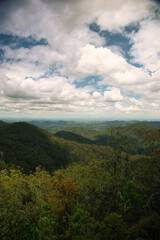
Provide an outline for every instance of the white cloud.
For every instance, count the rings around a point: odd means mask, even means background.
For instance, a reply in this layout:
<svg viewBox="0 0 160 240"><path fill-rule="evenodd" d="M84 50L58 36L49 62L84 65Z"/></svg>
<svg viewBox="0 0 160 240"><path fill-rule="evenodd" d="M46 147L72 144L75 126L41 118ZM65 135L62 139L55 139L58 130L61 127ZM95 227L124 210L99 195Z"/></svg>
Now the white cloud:
<svg viewBox="0 0 160 240"><path fill-rule="evenodd" d="M76 66L72 71L73 72L77 75L82 77L92 75L104 75L113 73L115 71L125 70L128 64L124 58L112 52L110 49L102 47L96 47L92 45L88 44L86 46L81 49L81 53L79 57L79 59Z"/></svg>
<svg viewBox="0 0 160 240"><path fill-rule="evenodd" d="M135 23L140 20L147 17L149 14L149 8L152 4L148 1L144 0L136 0L132 1L132 0L127 1L123 0L124 1L108 1L109 5L108 8L99 10L97 18L97 22L101 27L103 30L107 29L110 31L121 31L122 28L132 23Z"/></svg>
<svg viewBox="0 0 160 240"><path fill-rule="evenodd" d="M125 71L121 72L118 71L112 74L112 78L117 81L117 83L121 85L121 86L125 86L132 85L132 87L136 85L145 85L148 81L149 83L150 78L149 74L145 70L131 66L128 66Z"/></svg>
<svg viewBox="0 0 160 240"><path fill-rule="evenodd" d="M123 100L123 97L121 93L120 89L113 87L111 88L110 88L106 91L104 91L104 98L106 101L113 102L119 101Z"/></svg>
<svg viewBox="0 0 160 240"><path fill-rule="evenodd" d="M20 114L32 114L35 112L43 115L44 113L49 114L56 112L61 116L70 115L74 113L77 115L119 116L120 112L129 113L139 114L147 116L148 112L152 112L153 116L158 116L160 106L159 102L160 92L160 44L158 38L160 34L158 20L153 20L153 11L150 10L156 6L154 2L147 0L114 0L110 1L102 0L84 0L80 1L76 0L31 0L22 4L13 4L9 5L9 9L6 8L6 16L3 20L0 26L0 32L26 37L31 36L38 40L45 38L49 44L44 46L35 46L29 49L27 48L12 49L8 46L1 46L5 51L5 59L10 59L10 61L5 61L0 66L1 77L0 78L0 100L1 102L0 111L16 112ZM139 23L140 28L138 32L134 32L128 36L133 43L131 53L133 57L133 61L142 65L145 67L139 68L135 67L128 63L124 57L117 51L115 46L110 47L104 47L106 41L95 32L89 30L88 23L97 22L102 29L106 30L123 32L123 28L132 23ZM83 78L93 75L102 77L96 86L94 81L84 84L84 87L79 88L75 86L75 80L84 82ZM150 75L147 70L153 71ZM56 68L55 73L51 68ZM139 99L136 98L138 94Z"/></svg>
<svg viewBox="0 0 160 240"><path fill-rule="evenodd" d="M140 30L136 33L132 35L133 46L131 52L131 53L134 58L133 62L134 61L145 66L145 68L153 72L159 70L160 68L160 43L159 39L160 33L160 24L159 20L152 20L148 19L143 21L142 21L140 25Z"/></svg>
<svg viewBox="0 0 160 240"><path fill-rule="evenodd" d="M134 112L139 110L137 106L133 105L127 106L125 106L120 103L116 103L115 106L115 108L119 111L126 112L131 113L129 112Z"/></svg>
<svg viewBox="0 0 160 240"><path fill-rule="evenodd" d="M97 99L103 96L98 92L96 91L93 92L93 97Z"/></svg>

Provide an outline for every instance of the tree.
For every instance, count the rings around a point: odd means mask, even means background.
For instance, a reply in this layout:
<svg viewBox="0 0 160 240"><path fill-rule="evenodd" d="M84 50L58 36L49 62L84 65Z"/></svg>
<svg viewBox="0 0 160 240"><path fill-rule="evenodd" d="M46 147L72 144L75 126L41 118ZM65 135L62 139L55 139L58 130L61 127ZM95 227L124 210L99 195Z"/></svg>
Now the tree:
<svg viewBox="0 0 160 240"><path fill-rule="evenodd" d="M50 186L51 187L51 191L48 195L48 201L49 205L54 213L58 223L57 230L56 229L57 234L65 234L69 224L71 216L74 210L74 207L76 203L77 199L77 191L78 191L77 187L73 181L67 178L66 174L62 172L58 171L54 173L53 181Z"/></svg>

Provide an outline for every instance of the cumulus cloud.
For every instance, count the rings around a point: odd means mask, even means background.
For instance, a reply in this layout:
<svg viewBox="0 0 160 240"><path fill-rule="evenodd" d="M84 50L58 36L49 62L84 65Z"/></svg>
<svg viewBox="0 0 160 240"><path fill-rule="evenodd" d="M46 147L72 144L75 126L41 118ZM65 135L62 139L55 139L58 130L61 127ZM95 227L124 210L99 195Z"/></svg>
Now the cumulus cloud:
<svg viewBox="0 0 160 240"><path fill-rule="evenodd" d="M104 98L107 102L108 101L114 102L119 101L123 99L123 95L122 97L120 90L116 88L113 88L109 89L110 90L104 92Z"/></svg>
<svg viewBox="0 0 160 240"><path fill-rule="evenodd" d="M101 26L102 29L107 29L111 31L121 31L122 28L132 23L135 23L140 20L147 17L149 14L149 7L152 4L145 0L139 0L133 1L131 0L127 1L123 0L125 1L109 1L109 7L107 12L100 10L100 14L99 12L97 19L97 23Z"/></svg>
<svg viewBox="0 0 160 240"><path fill-rule="evenodd" d="M81 76L98 75L105 75L113 73L114 71L125 70L128 64L124 58L118 55L113 53L109 48L99 47L96 48L94 45L87 44L86 46L81 49L81 52L78 60L77 63L72 71L73 73L74 71L77 76Z"/></svg>
<svg viewBox="0 0 160 240"><path fill-rule="evenodd" d="M151 79L148 73L142 69L131 66L130 66L124 71L116 71L116 72L112 74L112 78L121 86L126 86L131 85L132 87L136 85L143 85L149 82Z"/></svg>
<svg viewBox="0 0 160 240"><path fill-rule="evenodd" d="M5 112L22 114L39 114L46 113L46 116L50 116L56 112L60 116L84 115L97 116L109 116L118 117L122 113L131 115L132 112L138 116L146 116L151 111L154 117L158 116L160 106L158 100L160 96L160 44L158 40L160 25L155 10L159 7L155 1L143 0L114 0L110 1L102 0L33 0L23 1L17 0L13 1L8 0L4 1L0 1L0 33L22 37L31 37L38 41L43 38L49 44L43 45L35 45L31 48L23 47L23 44L16 48L12 48L10 44L0 45L3 53L0 69L0 99L1 103L0 108L1 113ZM105 38L97 32L90 29L88 24L96 22L101 30L107 30L111 32L118 32L124 36L127 36L132 44L130 51L130 59L125 59L119 46L108 46ZM138 24L140 28L136 31L126 32L125 27L134 24ZM99 81L88 81L87 78L93 76L100 77ZM83 82L83 85L79 88L76 82Z"/></svg>
<svg viewBox="0 0 160 240"><path fill-rule="evenodd" d="M147 20L149 19L142 21L140 25L140 30L136 33L132 35L133 47L132 45L131 53L134 58L133 61L142 64L147 69L152 72L157 71L159 70L160 66L160 42L158 38L160 34L160 24L159 20Z"/></svg>

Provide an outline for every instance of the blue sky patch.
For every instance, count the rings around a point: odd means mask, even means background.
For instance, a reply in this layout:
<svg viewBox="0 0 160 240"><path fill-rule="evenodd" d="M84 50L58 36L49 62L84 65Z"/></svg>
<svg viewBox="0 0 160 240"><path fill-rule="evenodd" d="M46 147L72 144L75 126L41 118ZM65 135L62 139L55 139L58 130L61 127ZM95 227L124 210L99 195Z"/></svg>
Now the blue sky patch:
<svg viewBox="0 0 160 240"><path fill-rule="evenodd" d="M101 76L97 76L93 75L93 76L86 77L86 78L82 80L84 81L79 81L75 80L74 83L76 88L80 88L89 87L89 86L93 87L93 91L90 91L89 94L92 95L94 91L97 91L101 93L102 95L104 92L105 91L110 91L110 88L114 86L110 84L98 84L98 81L99 83L102 79L102 77Z"/></svg>
<svg viewBox="0 0 160 240"><path fill-rule="evenodd" d="M58 76L56 75L61 76L60 71L59 70L60 66L54 63L50 65L48 71L47 71L41 76L39 77L42 78L48 78L55 75Z"/></svg>
<svg viewBox="0 0 160 240"><path fill-rule="evenodd" d="M88 28L92 31L96 32L107 41L106 42L104 45L104 47L110 47L114 46L118 47L121 51L122 54L125 58L128 63L131 64L136 67L143 67L143 65L136 63L133 62L133 58L130 54L130 50L131 50L133 44L129 36L130 33L135 32L135 33L139 31L139 24L131 24L125 27L123 33L121 32L113 32L106 30L102 30L101 32L100 26L95 23L91 23Z"/></svg>
<svg viewBox="0 0 160 240"><path fill-rule="evenodd" d="M23 59L19 58L5 58L6 63L7 62L13 63L14 62L18 62L16 63L23 61Z"/></svg>
<svg viewBox="0 0 160 240"><path fill-rule="evenodd" d="M89 25L89 29L92 31L99 33L101 30L99 25L94 22L90 24Z"/></svg>
<svg viewBox="0 0 160 240"><path fill-rule="evenodd" d="M116 46L120 48L121 50L122 48L122 52L124 56L127 60L130 60L130 57L129 52L132 46L132 44L129 38L120 33L114 33L107 30L103 31L102 31L98 34L101 36L106 39L106 43L105 46Z"/></svg>
<svg viewBox="0 0 160 240"><path fill-rule="evenodd" d="M4 34L0 34L0 45L3 46L8 46L12 49L26 48L30 48L29 49L35 46L42 45L48 45L48 43L46 39L42 38L39 40L38 41L31 36L27 37L21 37L16 35Z"/></svg>
<svg viewBox="0 0 160 240"><path fill-rule="evenodd" d="M126 96L134 98L138 100L142 98L140 95L128 95Z"/></svg>
<svg viewBox="0 0 160 240"><path fill-rule="evenodd" d="M139 23L135 24L131 24L125 27L124 30L126 33L130 33L134 32L137 33L138 32L140 27Z"/></svg>
<svg viewBox="0 0 160 240"><path fill-rule="evenodd" d="M3 63L4 58L4 54L6 52L2 49L0 49L0 64Z"/></svg>
<svg viewBox="0 0 160 240"><path fill-rule="evenodd" d="M90 77L85 77L87 78L83 79L80 81L75 80L74 83L77 89L78 88L82 88L86 86L92 86L90 85L94 86L95 85L97 89L97 82L101 80L102 80L100 76L88 76Z"/></svg>

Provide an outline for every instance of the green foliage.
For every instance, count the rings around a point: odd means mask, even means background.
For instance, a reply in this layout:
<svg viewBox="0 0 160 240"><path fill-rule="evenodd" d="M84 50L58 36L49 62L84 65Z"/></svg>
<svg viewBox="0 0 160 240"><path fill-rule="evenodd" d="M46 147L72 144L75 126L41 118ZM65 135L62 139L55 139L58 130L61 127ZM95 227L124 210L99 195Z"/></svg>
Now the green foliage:
<svg viewBox="0 0 160 240"><path fill-rule="evenodd" d="M152 132L156 132L158 127L160 128L160 122L134 121L96 121L58 121L32 121L31 123L43 128L49 131L57 134L66 139L83 143L89 143L90 140L90 144L104 145L109 145L111 139L116 141L117 135L115 139L110 134L111 129L120 129L124 136L126 136L129 141L130 147L125 150L131 152L135 154L137 152L141 154L148 154L148 150L146 146L143 141L142 135L148 131ZM125 145L126 140L123 136L120 141ZM64 132L58 132L63 131Z"/></svg>
<svg viewBox="0 0 160 240"><path fill-rule="evenodd" d="M77 208L75 213L74 214L71 218L70 227L70 235L71 235L73 239L78 239L76 240L80 239L85 238L85 237L87 234L87 224L89 220L89 213L86 211L82 209L78 208Z"/></svg>
<svg viewBox="0 0 160 240"><path fill-rule="evenodd" d="M44 187L42 183L48 181L47 177L44 181L44 170L39 174L37 179L37 174L33 175L26 176L19 170L12 170L8 173L5 169L0 172L0 224L1 226L0 239L19 239L17 240L24 239L37 239L38 234L38 230L37 221L41 216L42 210L45 205L44 198L45 200L45 192L43 195ZM45 175L47 176L47 172Z"/></svg>
<svg viewBox="0 0 160 240"><path fill-rule="evenodd" d="M38 224L38 228L39 232L38 235L38 239L43 240L47 240L56 239L56 224L57 226L56 219L53 217L55 216L50 215L52 216L44 216L39 219Z"/></svg>
<svg viewBox="0 0 160 240"><path fill-rule="evenodd" d="M9 124L8 125L0 129L0 136L1 134L0 143L0 152L3 152L3 159L8 166L19 166L23 168L26 173L33 172L37 166L40 166L51 172L61 168L63 168L73 162L87 161L89 160L103 158L107 155L108 150L104 147L100 147L93 145L91 146L87 144L80 144L58 138L48 133L43 130L29 124L21 122L17 123Z"/></svg>
<svg viewBox="0 0 160 240"><path fill-rule="evenodd" d="M0 143L0 150L3 151L4 159L6 163L11 164L17 166L21 166L27 172L35 170L35 167L39 165L49 170L53 170L65 166L66 162L65 161L64 155L61 155L63 151L60 146L53 144L48 135L48 134L34 126L24 123L13 123L6 126L0 129L0 136L1 134ZM61 161L58 160L61 156Z"/></svg>
<svg viewBox="0 0 160 240"><path fill-rule="evenodd" d="M95 143L94 142L87 138L75 133L68 131L60 131L55 134L54 135L60 138L63 138L68 140L77 142L78 143L91 144Z"/></svg>
<svg viewBox="0 0 160 240"><path fill-rule="evenodd" d="M95 124L95 131L92 123L91 128L76 128L75 131L81 130L93 137L92 141L99 141L101 137L107 136L107 146L83 144L83 142L87 140L76 135L73 136L82 140L82 144L56 137L43 130L25 123L15 123L0 127L0 231L0 239L5 240L27 240L32 239L39 240L118 240L147 240L151 239L155 240L159 240L160 232L160 167L159 130L154 129L146 124L129 124L124 127L116 127L109 129L105 129L103 124L101 125ZM133 148L138 151L143 150L147 155L135 155ZM63 127L67 122L60 122ZM142 132L141 139L136 139ZM99 130L105 134L98 135ZM16 168L19 164L24 170L20 168ZM40 164L43 168L37 167ZM67 127L71 127L69 123Z"/></svg>
<svg viewBox="0 0 160 240"><path fill-rule="evenodd" d="M111 213L110 215L106 216L103 222L102 221L101 230L101 235L100 239L113 240L124 240L128 239L127 230L125 223L123 221L122 216L119 215L115 213Z"/></svg>
<svg viewBox="0 0 160 240"><path fill-rule="evenodd" d="M129 240L140 239L151 240L149 239L155 240L159 240L160 232L160 216L158 214L154 213L153 213L149 216L145 217L141 219L134 225L133 225L129 231L129 236L130 234Z"/></svg>
<svg viewBox="0 0 160 240"><path fill-rule="evenodd" d="M123 215L123 216L127 222L130 222L137 221L140 216L141 211L144 204L144 199L143 201L142 195L136 192L136 188L134 182L132 181L128 181L123 187L122 192L121 199L119 203L120 208Z"/></svg>

